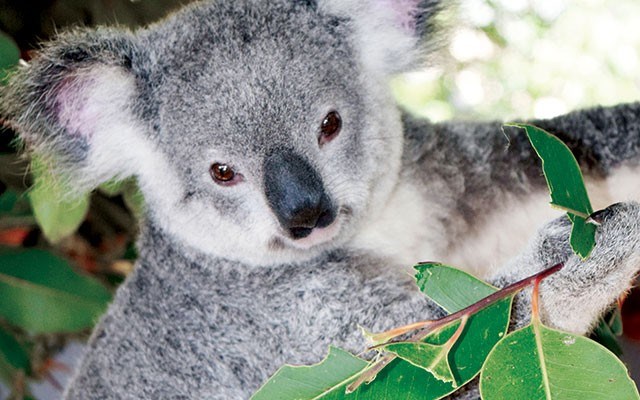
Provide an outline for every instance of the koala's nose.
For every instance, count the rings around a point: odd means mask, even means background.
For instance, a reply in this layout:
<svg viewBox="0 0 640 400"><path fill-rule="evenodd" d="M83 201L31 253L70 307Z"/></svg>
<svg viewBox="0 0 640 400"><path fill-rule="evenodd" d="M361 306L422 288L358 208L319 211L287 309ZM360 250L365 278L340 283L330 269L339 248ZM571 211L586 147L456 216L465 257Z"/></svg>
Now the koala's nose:
<svg viewBox="0 0 640 400"><path fill-rule="evenodd" d="M308 236L315 227L327 227L335 220L336 210L325 190L322 180L316 170L302 157L291 150L282 150L272 154L265 159L264 166L264 182L267 201L277 217L282 227L286 229L295 240Z"/></svg>

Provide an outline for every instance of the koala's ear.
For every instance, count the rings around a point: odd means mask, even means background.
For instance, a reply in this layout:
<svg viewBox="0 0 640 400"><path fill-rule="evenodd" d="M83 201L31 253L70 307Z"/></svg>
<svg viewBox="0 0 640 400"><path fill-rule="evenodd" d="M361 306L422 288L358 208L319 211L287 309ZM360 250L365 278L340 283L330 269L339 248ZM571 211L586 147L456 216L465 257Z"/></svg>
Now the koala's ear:
<svg viewBox="0 0 640 400"><path fill-rule="evenodd" d="M135 174L138 166L136 153L144 143L144 124L136 105L140 96L139 66L142 56L131 33L114 29L78 30L64 34L46 46L26 65L21 66L11 78L8 85L0 90L0 113L19 134L26 147L48 163L59 174L68 179L71 186L80 190L85 190L113 177L122 177Z"/></svg>
<svg viewBox="0 0 640 400"><path fill-rule="evenodd" d="M355 43L362 56L364 67L385 74L391 74L405 72L417 67L424 59L426 54L435 47L439 41L436 36L438 29L438 21L444 8L442 0L321 0L320 4L325 11L340 17L348 17L353 23Z"/></svg>

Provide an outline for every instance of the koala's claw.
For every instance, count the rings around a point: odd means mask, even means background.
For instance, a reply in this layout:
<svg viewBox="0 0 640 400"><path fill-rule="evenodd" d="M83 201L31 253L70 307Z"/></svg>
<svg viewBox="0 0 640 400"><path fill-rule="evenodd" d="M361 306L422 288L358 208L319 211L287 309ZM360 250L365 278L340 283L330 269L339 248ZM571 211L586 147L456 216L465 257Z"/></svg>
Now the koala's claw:
<svg viewBox="0 0 640 400"><path fill-rule="evenodd" d="M602 210L598 210L589 215L585 222L600 226L604 221L604 220L612 216L617 212L621 210L624 211L627 206L634 206L635 203L615 203Z"/></svg>
<svg viewBox="0 0 640 400"><path fill-rule="evenodd" d="M596 211L587 217L585 221L588 223L598 226L600 226L602 223L604 216L603 214L607 213L607 209L602 209L604 210L600 210Z"/></svg>

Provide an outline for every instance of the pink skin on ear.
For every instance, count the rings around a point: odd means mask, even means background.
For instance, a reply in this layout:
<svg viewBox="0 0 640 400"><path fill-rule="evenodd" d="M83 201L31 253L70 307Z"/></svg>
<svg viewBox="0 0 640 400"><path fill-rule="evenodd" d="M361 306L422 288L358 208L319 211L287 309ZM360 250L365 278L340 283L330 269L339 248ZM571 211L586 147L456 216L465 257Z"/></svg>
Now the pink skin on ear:
<svg viewBox="0 0 640 400"><path fill-rule="evenodd" d="M395 14L396 20L398 24L406 33L415 34L417 29L416 22L416 18L419 13L419 7L420 0L379 0L380 6L391 11Z"/></svg>
<svg viewBox="0 0 640 400"><path fill-rule="evenodd" d="M93 76L86 74L82 76L74 76L65 78L59 84L56 90L56 97L55 106L58 122L66 129L68 134L90 138L93 134L100 110L96 109L95 105L90 99L90 94L97 82Z"/></svg>

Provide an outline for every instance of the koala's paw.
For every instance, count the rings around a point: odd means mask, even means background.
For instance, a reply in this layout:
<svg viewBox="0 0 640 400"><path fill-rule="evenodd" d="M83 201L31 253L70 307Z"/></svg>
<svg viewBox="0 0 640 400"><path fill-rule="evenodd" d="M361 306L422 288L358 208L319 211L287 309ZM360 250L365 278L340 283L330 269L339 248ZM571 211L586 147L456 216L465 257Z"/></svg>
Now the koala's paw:
<svg viewBox="0 0 640 400"><path fill-rule="evenodd" d="M538 248L540 260L548 258L547 266L560 262L564 262L564 267L561 271L546 279L541 286L541 312L544 321L552 326L580 334L587 333L599 316L611 304L629 289L632 281L640 270L640 204L632 202L615 204L592 215L591 219L599 225L596 234L596 245L588 258L584 260L571 252L569 245L570 224L556 220L549 224L542 230ZM549 254L543 255L546 250Z"/></svg>

